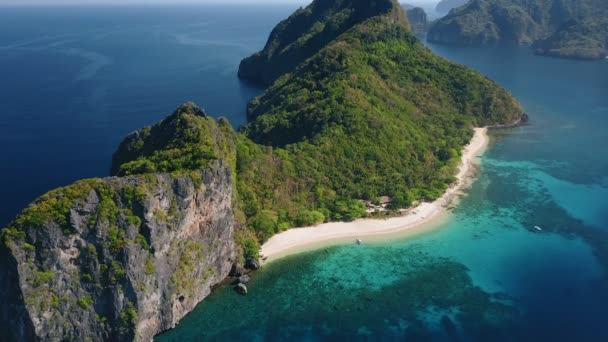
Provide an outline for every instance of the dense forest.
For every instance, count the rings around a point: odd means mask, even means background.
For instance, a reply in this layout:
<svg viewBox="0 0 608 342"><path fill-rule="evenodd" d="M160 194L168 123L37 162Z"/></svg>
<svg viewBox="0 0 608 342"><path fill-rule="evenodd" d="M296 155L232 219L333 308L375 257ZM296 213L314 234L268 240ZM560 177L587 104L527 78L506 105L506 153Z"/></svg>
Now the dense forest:
<svg viewBox="0 0 608 342"><path fill-rule="evenodd" d="M253 81L264 82L279 77L262 96L252 100L248 109L249 121L237 134L225 119L214 120L193 104L184 104L159 124L142 129L128 136L120 146L113 159L112 176L169 174L174 177L189 176L195 182L200 183L200 170L221 158L232 169L235 180L235 212L245 229L239 231L236 237L247 257L256 257L258 245L274 234L291 227L311 225L332 220L353 220L367 214L362 200L374 200L381 196L392 196L394 208L406 208L414 201L435 199L443 193L453 180L462 149L472 136L472 126L517 123L523 112L521 106L508 92L478 73L434 55L411 32L404 12L395 0L378 0L371 5L365 0L340 1L317 0L305 9L301 9L274 29L265 50L253 56L267 55L268 48L293 50L289 54L255 60L259 70L267 70L278 60L285 58L283 74L251 75ZM77 183L40 198L2 234L19 234L22 228L51 220L60 220L67 225L70 205L85 194ZM108 201L129 201L118 194L109 194Z"/></svg>
<svg viewBox="0 0 608 342"><path fill-rule="evenodd" d="M384 0L393 4L390 14L373 17L353 27L326 45L290 72L281 77L260 97L253 100L249 106L250 123L240 129L244 137L238 147L238 173L239 192L246 215L262 240L287 227L330 220L355 219L364 212L357 200L363 199L372 200L383 195L395 197L395 206L406 207L414 200L429 200L438 197L452 181L461 150L471 137L471 127L500 123L510 123L518 121L523 111L516 100L490 80L467 68L449 62L435 55L413 36L402 10L394 1ZM276 36L301 25L297 20L289 20L273 31ZM266 61L259 64L261 70L273 61ZM267 45L277 45L271 38ZM297 27L301 31L306 31L307 27Z"/></svg>
<svg viewBox="0 0 608 342"><path fill-rule="evenodd" d="M328 43L352 27L363 22L371 17L391 13L395 13L391 1L384 0L378 1L356 0L318 0L304 8L300 8L288 18L277 25L271 33L267 43L263 50L243 60L240 65L238 73L239 77L266 85L272 84L279 76L294 69L298 65L311 56Z"/></svg>

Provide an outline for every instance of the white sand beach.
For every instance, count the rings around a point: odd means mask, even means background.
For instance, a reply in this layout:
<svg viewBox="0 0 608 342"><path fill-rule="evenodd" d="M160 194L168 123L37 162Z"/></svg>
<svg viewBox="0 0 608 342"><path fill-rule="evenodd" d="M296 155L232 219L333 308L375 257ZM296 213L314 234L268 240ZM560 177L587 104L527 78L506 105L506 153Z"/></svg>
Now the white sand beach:
<svg viewBox="0 0 608 342"><path fill-rule="evenodd" d="M331 222L312 227L290 229L274 236L263 245L260 253L266 262L291 254L333 244L352 241L353 244L358 238L363 240L385 236L393 236L418 231L437 223L446 211L448 207L470 184L477 170L478 158L484 151L489 141L486 128L475 128L475 133L470 143L463 150L462 162L454 184L448 189L442 197L432 202L425 202L404 212L403 216L385 219L361 219L351 222Z"/></svg>

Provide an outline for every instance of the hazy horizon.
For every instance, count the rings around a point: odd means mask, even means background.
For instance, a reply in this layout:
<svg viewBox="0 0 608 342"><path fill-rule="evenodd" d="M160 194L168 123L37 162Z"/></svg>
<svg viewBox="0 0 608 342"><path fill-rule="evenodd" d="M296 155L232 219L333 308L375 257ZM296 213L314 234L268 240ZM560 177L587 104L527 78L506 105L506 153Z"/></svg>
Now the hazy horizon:
<svg viewBox="0 0 608 342"><path fill-rule="evenodd" d="M165 5L176 4L221 4L244 5L267 4L285 4L306 5L313 0L0 0L0 6L5 5L49 5L53 6L70 5ZM414 0L410 1L400 1L400 3L406 3L416 5L431 5L439 2L441 0Z"/></svg>

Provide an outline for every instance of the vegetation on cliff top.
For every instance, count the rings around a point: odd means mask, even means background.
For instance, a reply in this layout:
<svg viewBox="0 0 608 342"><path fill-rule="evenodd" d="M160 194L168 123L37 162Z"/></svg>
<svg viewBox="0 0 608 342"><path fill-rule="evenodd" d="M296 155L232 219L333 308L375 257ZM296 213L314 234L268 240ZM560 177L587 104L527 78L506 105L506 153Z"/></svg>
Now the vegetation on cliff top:
<svg viewBox="0 0 608 342"><path fill-rule="evenodd" d="M515 122L522 114L521 106L507 92L477 73L436 56L419 42L409 31L407 21L393 19L400 16L376 16L349 29L291 72L281 77L260 97L252 101L249 107L250 122L240 130L248 139L239 138L237 182L245 213L262 240L276 232L298 224L300 216L315 217L330 220L355 218L365 212L354 203L361 199L371 200L383 195L397 198L403 208L414 200L429 200L438 197L452 181L462 147L471 139L471 126Z"/></svg>
<svg viewBox="0 0 608 342"><path fill-rule="evenodd" d="M399 6L395 0L317 0L305 8L301 8L277 25L272 32L263 50L243 60L239 68L239 76L257 83L268 85L284 74L291 71L298 65L316 53L327 44L352 27L372 17L380 15L402 15L401 11L394 10Z"/></svg>
<svg viewBox="0 0 608 342"><path fill-rule="evenodd" d="M100 287L121 289L126 288L124 250L130 246L151 253L148 238L140 233L141 219L135 213L143 205L142 201L149 195L149 189L154 183L154 177L146 176L127 180L115 178L83 180L62 188L56 189L40 197L20 214L13 222L0 233L2 244L0 248L11 251L14 255L24 255L26 262L18 266L22 273L25 302L33 314L50 310L59 310L66 313L55 317L57 321L64 319L68 312L79 311L86 318L92 310L105 322L112 323L108 327L109 336L132 338L136 319L125 322L111 315L112 307L95 305L93 293L97 299L100 295ZM49 263L55 244L59 243L62 236L72 236L82 234L83 240L79 244L81 257L68 276L80 280L83 284L62 283L62 286L72 286L73 297L58 297L58 282L57 265ZM65 321L63 338L74 339L78 337L69 335L75 330L69 326L77 323ZM129 227L139 232L135 239L129 238L126 233ZM84 240L89 237L92 231L95 236L95 245ZM73 220L76 212L86 217L85 221ZM132 306L129 310L130 315L138 313ZM27 277L28 273L34 274L34 277Z"/></svg>
<svg viewBox="0 0 608 342"><path fill-rule="evenodd" d="M231 125L223 117L218 120L208 117L204 111L192 103L187 103L180 106L175 112L159 123L150 127L146 127L131 134L122 142L113 157L111 174L117 176L162 172L169 172L200 171L206 167L210 161L222 158L234 169L236 158L234 151L235 135Z"/></svg>

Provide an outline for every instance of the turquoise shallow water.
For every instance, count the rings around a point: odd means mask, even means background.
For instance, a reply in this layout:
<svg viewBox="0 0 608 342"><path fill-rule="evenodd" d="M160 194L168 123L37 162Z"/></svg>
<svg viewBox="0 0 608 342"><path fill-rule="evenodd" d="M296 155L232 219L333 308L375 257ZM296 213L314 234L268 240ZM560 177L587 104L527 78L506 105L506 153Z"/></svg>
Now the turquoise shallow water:
<svg viewBox="0 0 608 342"><path fill-rule="evenodd" d="M608 156L603 147L608 145L608 63L587 63L535 57L526 49L469 49L430 46L439 54L482 71L512 91L523 103L532 118L530 126L491 131L492 144L482 159L481 173L469 192L440 229L416 238L379 244L339 246L292 256L272 263L253 275L248 297L239 296L229 287L219 289L173 330L158 337L158 341L209 340L463 340L493 341L514 340L581 340L596 341L608 339L608 282L606 276L608 261ZM537 225L543 228L542 233L533 229Z"/></svg>
<svg viewBox="0 0 608 342"><path fill-rule="evenodd" d="M529 126L492 132L492 145L483 158L481 174L468 194L441 228L413 239L376 244L338 246L281 259L254 274L247 297L237 296L230 287L219 288L175 329L158 337L157 341L248 340L411 340L546 341L608 341L608 288L606 276L608 260L608 62L591 63L535 57L526 49L480 49L431 46L436 52L452 60L469 65L501 83L521 100L533 120ZM273 25L294 10L289 7L149 7L2 8L0 15L0 148L0 186L4 198L12 198L0 205L0 226L9 221L26 203L47 190L79 178L107 175L111 153L127 132L160 119L184 100L196 100L214 115L226 115L235 125L244 122L245 102L260 91L238 81L236 72L239 60L262 46ZM530 230L534 225L542 226L543 233Z"/></svg>

